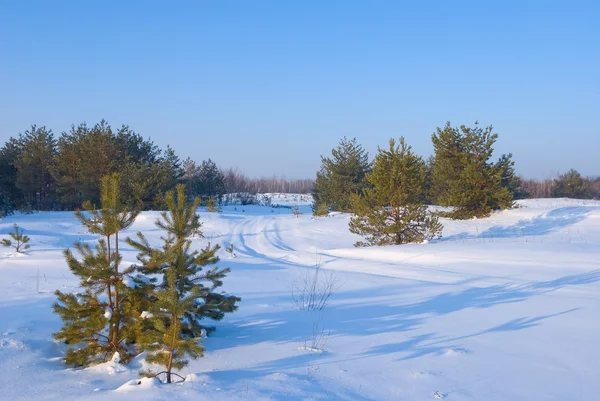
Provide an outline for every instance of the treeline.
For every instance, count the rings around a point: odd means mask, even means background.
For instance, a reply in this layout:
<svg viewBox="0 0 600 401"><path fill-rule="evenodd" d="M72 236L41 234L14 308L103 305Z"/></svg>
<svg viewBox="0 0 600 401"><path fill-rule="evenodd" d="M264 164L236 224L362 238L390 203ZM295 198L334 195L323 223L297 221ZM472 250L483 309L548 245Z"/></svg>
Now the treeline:
<svg viewBox="0 0 600 401"><path fill-rule="evenodd" d="M494 145L498 137L492 126L482 127L478 125L454 127L448 123L431 134L434 154L426 160L415 154L402 137L398 141L391 139L387 148L379 148L373 161L369 160L369 155L355 139L343 138L329 157L321 156L321 167L317 174L313 193L314 201L313 212L316 216L329 214L330 210L353 213L350 223L350 231L364 237L365 241L357 242L358 246L397 244L426 241L441 236L442 228L438 216L460 219L488 216L494 210L514 207L514 200L534 196L590 198L598 195L598 180L594 181L584 178L574 169L546 183L548 194L532 193L540 189L537 182L523 180L516 175L511 153L503 155L494 162L492 158ZM446 211L433 212L425 205L435 205L449 207Z"/></svg>
<svg viewBox="0 0 600 401"><path fill-rule="evenodd" d="M40 210L73 210L80 207L85 200L97 205L100 200L99 186L101 178L117 171L120 175L120 191L123 195L125 203L140 209L165 210L164 194L180 183L186 184L186 193L190 198L198 196L205 202L208 198L219 201L224 193L241 192L253 193L264 192L311 192L312 180L288 180L276 177L255 179L249 178L235 169L223 170L210 159L197 163L190 158L182 161L172 148L161 149L150 140L145 139L125 125L115 130L104 120L92 126L82 123L56 137L50 128L34 126L16 137L10 138L0 150L0 216L9 214L16 210L27 211Z"/></svg>
<svg viewBox="0 0 600 401"><path fill-rule="evenodd" d="M452 218L468 218L476 216L484 216L497 209L511 207L514 199L524 196L521 190L521 180L515 173L511 154L503 155L496 161L492 161L493 146L498 137L492 126L482 127L477 124L473 127L462 126L453 128L448 122L443 128L439 128L431 135L435 154L426 160L420 156L415 155L402 137L397 148L395 141L390 141L390 148L379 149L374 161L370 160L368 154L356 140L343 138L336 148L332 150L331 157L321 157L322 165L317 174L313 195L315 199L315 213L331 210L345 212L355 212L357 197L363 196L377 185L373 182L376 162L391 157L399 160L388 166L385 174L381 171L379 179L392 181L398 189L389 188L393 192L401 191L406 181L412 179L406 165L410 161L419 165L411 173L419 176L417 188L409 189L416 194L410 196L413 202L453 207Z"/></svg>
<svg viewBox="0 0 600 401"><path fill-rule="evenodd" d="M226 190L227 193L246 193L253 194L276 193L288 193L307 194L312 192L314 181L311 179L297 179L291 180L284 177L274 177L250 178L236 168L229 168L223 172Z"/></svg>
<svg viewBox="0 0 600 401"><path fill-rule="evenodd" d="M553 179L537 180L521 178L521 190L525 197L530 198L557 198L564 197L580 199L600 199L600 177L592 178L584 177L576 170L572 169L567 172L559 175Z"/></svg>

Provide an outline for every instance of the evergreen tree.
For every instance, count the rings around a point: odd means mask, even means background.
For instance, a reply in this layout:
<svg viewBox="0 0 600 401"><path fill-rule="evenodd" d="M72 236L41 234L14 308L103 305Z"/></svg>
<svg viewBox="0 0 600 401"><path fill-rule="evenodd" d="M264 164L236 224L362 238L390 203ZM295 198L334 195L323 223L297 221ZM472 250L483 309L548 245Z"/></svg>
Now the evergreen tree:
<svg viewBox="0 0 600 401"><path fill-rule="evenodd" d="M92 204L98 203L100 195L99 190L101 178L116 171L120 165L118 148L115 143L112 127L103 119L100 123L91 128L84 124L72 127L70 133L63 133L58 142L58 153L52 171L52 175L57 184L58 191L64 206L72 210L80 206L85 200L89 200Z"/></svg>
<svg viewBox="0 0 600 401"><path fill-rule="evenodd" d="M204 271L204 267L218 263L217 253L219 246L208 245L199 252L190 250L192 236L201 235L201 223L196 212L201 201L197 196L192 203L187 200L184 186L179 184L175 192L169 190L165 198L168 209L155 224L166 231L167 235L161 248L153 248L142 233L138 233L137 240L128 239L128 243L140 252L138 258L141 265L137 267L141 274L136 280L138 291L138 299L146 300L146 310L150 312L149 325L145 327L139 339L142 348L149 352L148 361L162 365L166 368L167 382L171 381L172 368L179 369L186 364L186 355L195 359L203 354L199 340L203 329L209 332L215 328L203 326L202 320L207 318L219 321L225 314L236 310L239 298L215 291L223 284L222 280L231 270L214 267ZM162 276L162 282L157 284L150 277L157 275Z"/></svg>
<svg viewBox="0 0 600 401"><path fill-rule="evenodd" d="M115 144L119 154L116 156L117 162L122 162L118 166L119 170L126 165L134 163L137 164L148 164L157 163L160 157L161 150L151 140L146 140L138 134L131 130L127 125L123 125L118 131L114 137Z"/></svg>
<svg viewBox="0 0 600 401"><path fill-rule="evenodd" d="M65 251L65 257L72 273L79 277L84 291L78 294L64 293L56 290L58 301L54 306L55 312L60 315L65 324L55 337L70 344L87 343L84 347L69 350L66 359L67 364L85 365L99 360L99 355L103 354L103 360L112 353L119 352L122 360L126 361L132 356L123 344L127 339L132 338L135 327L135 306L128 294L132 291L124 284L124 279L135 271L133 266L120 270L121 256L119 252L119 231L127 228L135 221L138 211L129 209L121 203L119 191L119 174L102 177L100 188L101 209L97 210L91 202L86 201L83 206L87 213L77 209L75 215L90 233L102 235L94 252L88 244L76 243L75 247L83 259L78 260L69 249ZM115 246L111 248L111 240L114 236Z"/></svg>
<svg viewBox="0 0 600 401"><path fill-rule="evenodd" d="M12 240L8 239L3 239L0 243L4 246L9 247L13 246L16 252L21 253L25 250L29 249L31 247L28 243L31 239L26 235L24 234L23 230L19 228L17 224L14 223L13 232L9 232L9 236L13 239Z"/></svg>
<svg viewBox="0 0 600 401"><path fill-rule="evenodd" d="M151 208L155 210L164 210L166 206L164 195L166 192L174 189L176 185L182 181L185 173L183 169L182 164L179 158L171 147L168 145L163 155L160 159L158 163L152 166L149 170L152 174L152 181L151 185L153 190L157 192L152 193L152 203Z"/></svg>
<svg viewBox="0 0 600 401"><path fill-rule="evenodd" d="M141 374L154 377L162 373L166 373L166 382L171 383L174 369L180 370L188 364L186 357L196 359L203 356L204 349L201 345L201 339L184 335L183 330L186 312L194 307L199 294L198 289L194 288L190 293L183 294L179 291L177 283L178 279L178 273L176 267L171 267L164 272L166 281L156 294L156 299L151 310L150 319L152 328L144 333L140 339L143 347L147 352L146 361L150 363L165 367L165 372L142 371Z"/></svg>
<svg viewBox="0 0 600 401"><path fill-rule="evenodd" d="M567 172L558 176L552 183L551 192L552 197L565 197L579 199L592 199L594 196L594 190L592 181L586 178L582 177L580 173L573 169L572 169Z"/></svg>
<svg viewBox="0 0 600 401"><path fill-rule="evenodd" d="M14 163L19 159L22 147L19 139L10 138L0 150L0 217L6 216L12 214L16 207L19 207L22 200L22 194L16 184L17 176L17 171Z"/></svg>
<svg viewBox="0 0 600 401"><path fill-rule="evenodd" d="M522 189L522 181L520 177L516 175L514 168L514 162L512 159L512 154L507 155L503 154L500 158L496 164L496 166L500 172L501 178L501 183L502 187L507 188L509 192L513 195L513 199L524 199L528 197L527 192Z"/></svg>
<svg viewBox="0 0 600 401"><path fill-rule="evenodd" d="M353 202L354 215L350 221L350 231L365 237L366 242L358 242L356 246L401 244L419 242L441 236L442 227L437 218L429 213L423 202L423 195L425 191L427 168L422 158L414 154L401 136L398 145L393 138L389 143L389 149L385 150L380 148L373 164L373 171L366 176L366 180L369 186L362 195L353 195Z"/></svg>
<svg viewBox="0 0 600 401"><path fill-rule="evenodd" d="M199 167L192 159L188 158L183 162L184 176L184 180L186 184L186 192L191 199L196 196L200 196L202 200L206 200L211 199L219 201L225 192L225 180L224 175L215 162L210 159L203 161Z"/></svg>
<svg viewBox="0 0 600 401"><path fill-rule="evenodd" d="M202 162L199 168L199 179L201 186L199 195L204 198L215 198L219 200L225 192L224 176L222 172L218 167L215 162L209 159Z"/></svg>
<svg viewBox="0 0 600 401"><path fill-rule="evenodd" d="M127 292L127 288L123 283L124 276L133 272L131 267L115 275L113 263L120 263L121 256L113 253L110 257L105 239L100 239L94 251L88 244L78 242L74 245L82 260L77 259L69 249L64 252L67 263L72 273L80 278L81 292L75 293L56 291L58 301L53 305L54 312L60 316L64 324L60 331L54 334L55 338L75 347L67 351L65 362L71 365L82 366L105 361L117 351L122 360L126 361L132 356L125 346L129 327L133 327L128 321L133 319L133 311L127 297L123 296ZM121 295L118 306L120 312L118 318L112 315L115 309L113 292L117 288ZM121 337L115 337L116 330L113 324L118 324Z"/></svg>
<svg viewBox="0 0 600 401"><path fill-rule="evenodd" d="M23 200L28 209L41 210L50 210L54 201L55 190L54 189L54 179L52 178L51 171L57 151L56 144L52 131L43 127L37 128L34 124L30 130L26 131L20 138L21 149L19 158L15 160L15 167L17 171L16 184L24 196Z"/></svg>
<svg viewBox="0 0 600 401"><path fill-rule="evenodd" d="M511 207L513 203L513 197L508 188L502 186L502 172L499 166L489 162L493 151L493 146L499 135L493 132L492 125L482 129L476 122L474 129L463 125L459 128L453 128L448 122L443 129L438 128L432 137L435 154L431 171L432 185L432 194L439 205L456 207L449 215L454 218L469 218L475 216L484 216L497 209Z"/></svg>
<svg viewBox="0 0 600 401"><path fill-rule="evenodd" d="M320 204L323 204L335 211L347 212L351 210L351 198L353 194L360 194L365 187L365 175L370 171L370 165L367 152L357 143L356 138L348 140L345 136L336 148L332 149L332 158L321 156L321 167L317 175L315 184L313 190L313 196L316 206L313 210L325 210Z"/></svg>
<svg viewBox="0 0 600 401"><path fill-rule="evenodd" d="M199 174L199 169L195 161L189 157L184 160L183 165L184 174L183 179L185 185L186 191L188 198L192 199L199 194L200 191L198 178Z"/></svg>

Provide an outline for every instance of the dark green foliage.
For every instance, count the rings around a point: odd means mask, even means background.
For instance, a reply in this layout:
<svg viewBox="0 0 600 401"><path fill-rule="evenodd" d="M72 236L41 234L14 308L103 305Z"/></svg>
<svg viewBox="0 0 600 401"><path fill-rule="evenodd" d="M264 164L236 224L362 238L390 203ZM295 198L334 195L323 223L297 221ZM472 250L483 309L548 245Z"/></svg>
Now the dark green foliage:
<svg viewBox="0 0 600 401"><path fill-rule="evenodd" d="M201 236L201 223L196 212L201 201L197 196L192 203L188 201L183 185L177 185L177 192L169 191L165 198L168 209L155 224L167 232L163 245L159 248L152 247L142 233L138 233L137 240L128 239L128 243L140 252L138 258L140 265L137 270L142 274L135 280L138 284L138 299L146 300L145 304L152 315L138 339L141 348L148 351L148 361L164 366L167 374L167 382L171 382L171 369L181 369L187 363L186 357L196 358L202 355L203 350L199 342L203 328L209 333L214 328L203 326L202 320L207 319L220 320L225 314L236 310L239 298L215 291L224 284L222 280L231 270L215 267L204 270L207 266L216 264L218 260L216 253L220 247L207 245L201 252L190 250L192 236ZM146 277L158 275L163 280L159 282L151 281Z"/></svg>
<svg viewBox="0 0 600 401"><path fill-rule="evenodd" d="M14 211L14 205L13 205L9 194L4 192L5 191L0 190L0 218L5 217L11 215Z"/></svg>
<svg viewBox="0 0 600 401"><path fill-rule="evenodd" d="M524 199L529 197L529 194L521 187L523 186L521 178L516 175L514 168L514 162L512 159L512 154L507 155L503 154L495 165L499 169L501 176L501 183L502 187L507 188L512 195L513 193L513 199Z"/></svg>
<svg viewBox="0 0 600 401"><path fill-rule="evenodd" d="M65 250L65 258L72 273L80 278L80 284L84 291L77 294L57 292L58 301L53 308L62 318L65 326L54 336L73 345L84 344L68 351L66 359L67 364L84 365L105 360L109 355L119 352L122 361L127 361L132 355L124 345L127 340L133 338L138 326L136 322L137 311L132 292L124 283L124 279L135 271L133 267L120 269L121 256L119 252L119 232L133 224L138 213L122 204L120 197L119 174L112 174L101 179L100 188L100 210L87 200L83 206L86 212L78 210L74 213L78 219L90 232L105 237L98 241L95 252L86 244L76 243L75 247L81 256L81 260L76 259L70 250ZM115 246L111 249L111 238L114 238Z"/></svg>
<svg viewBox="0 0 600 401"><path fill-rule="evenodd" d="M112 156L118 154L112 129L104 120L90 128L84 123L76 127L74 125L69 133L63 133L58 142L58 153L52 171L52 175L56 182L61 201L67 208L72 209L80 206L85 200L89 200L92 204L97 204L99 200L99 189L100 179L116 170L119 165Z"/></svg>
<svg viewBox="0 0 600 401"><path fill-rule="evenodd" d="M440 237L442 228L436 216L431 215L423 203L423 195L425 191L427 168L421 157L416 156L401 136L398 145L395 140L391 139L387 150L379 149L373 165L373 171L366 176L366 180L369 185L362 195L353 195L353 210L355 215L350 220L350 231L364 237L367 242L358 242L356 246L402 244L416 242L422 242L429 239Z"/></svg>
<svg viewBox="0 0 600 401"><path fill-rule="evenodd" d="M179 159L170 147L161 156L161 150L150 141L146 140L125 126L116 131L104 120L92 127L82 124L73 127L56 141L51 131L43 127L39 128L35 126L17 138L11 138L0 151L0 215L6 215L17 209L24 211L65 209L72 210L80 206L85 199L94 204L99 202L100 177L116 172L122 173L121 185L124 192L123 202L138 208L164 208L164 193L175 186L181 180L183 173Z"/></svg>
<svg viewBox="0 0 600 401"><path fill-rule="evenodd" d="M51 130L48 130L44 127L37 128L34 124L31 129L20 136L21 149L19 158L15 160L15 167L17 171L16 182L17 187L22 191L24 205L28 208L35 210L51 210L55 197L54 180L50 172L53 167L54 162L57 152L57 145Z"/></svg>
<svg viewBox="0 0 600 401"><path fill-rule="evenodd" d="M329 213L329 209L327 205L325 203L321 202L322 203L313 203L312 207L313 215L316 216L327 216Z"/></svg>
<svg viewBox="0 0 600 401"><path fill-rule="evenodd" d="M454 129L448 122L443 129L438 128L432 139L435 153L431 173L431 194L438 205L455 207L454 211L448 214L453 218L466 218L486 216L493 210L512 207L513 201L513 195L508 188L502 185L502 174L501 165L489 163L493 150L493 146L499 134L494 133L491 125L483 129L476 123L474 128L463 126Z"/></svg>
<svg viewBox="0 0 600 401"><path fill-rule="evenodd" d="M215 163L210 159L202 162L198 167L194 161L189 158L183 162L184 176L184 180L186 184L186 190L188 197L192 198L198 196L205 200L212 198L218 202L225 192L225 180L224 175Z"/></svg>
<svg viewBox="0 0 600 401"><path fill-rule="evenodd" d="M370 171L370 165L367 152L357 143L356 138L349 140L345 136L340 142L338 146L332 150L332 157L321 157L321 167L317 175L316 181L313 190L313 197L316 205L323 204L335 211L347 212L351 210L351 199L353 194L360 194L365 187L365 175Z"/></svg>
<svg viewBox="0 0 600 401"><path fill-rule="evenodd" d="M12 232L9 232L9 236L13 239L12 240L8 239L4 239L0 242L3 246L10 247L14 247L16 252L22 253L24 251L30 248L29 242L30 238L26 235L24 233L23 229L20 229L17 224L14 224Z"/></svg>
<svg viewBox="0 0 600 401"><path fill-rule="evenodd" d="M22 148L22 141L11 137L0 150L0 217L12 214L16 208L20 208L23 203L23 195L17 185L17 171L15 164L21 156Z"/></svg>
<svg viewBox="0 0 600 401"><path fill-rule="evenodd" d="M83 291L75 294L56 290L58 299L53 308L63 321L64 325L59 332L55 333L54 337L74 346L67 351L65 362L77 366L83 366L108 360L115 352L119 352L122 361L128 361L132 355L125 345L125 341L133 327L133 309L127 297L128 288L123 284L123 277L133 272L132 267L118 272L113 267L120 262L121 256L115 253L109 254L107 243L104 239L100 239L94 251L88 244L76 243L75 247L82 259L77 259L69 249L64 252L67 263L72 273L80 278L80 285Z"/></svg>
<svg viewBox="0 0 600 401"><path fill-rule="evenodd" d="M166 379L167 383L172 383L172 369L180 370L188 364L188 358L196 359L203 356L204 349L199 338L184 335L184 317L187 311L193 308L199 295L198 290L194 289L187 294L183 294L179 291L177 283L179 277L176 268L170 268L165 270L165 282L162 288L156 292L156 298L151 309L152 314L149 319L152 326L140 338L142 348L147 351L146 362L159 365L165 367ZM161 373L142 371L141 375L156 376Z"/></svg>
<svg viewBox="0 0 600 401"><path fill-rule="evenodd" d="M580 173L573 169L572 169L567 172L558 176L552 183L551 191L552 197L565 197L579 199L590 199L594 197L594 189L592 181L581 176Z"/></svg>

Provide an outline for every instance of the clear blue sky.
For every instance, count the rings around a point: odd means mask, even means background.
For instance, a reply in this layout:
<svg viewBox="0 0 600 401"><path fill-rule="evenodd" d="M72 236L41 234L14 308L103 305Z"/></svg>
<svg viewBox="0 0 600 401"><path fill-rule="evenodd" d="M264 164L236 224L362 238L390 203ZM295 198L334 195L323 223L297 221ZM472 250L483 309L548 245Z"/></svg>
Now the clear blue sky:
<svg viewBox="0 0 600 401"><path fill-rule="evenodd" d="M519 173L540 179L573 167L587 175L600 174L600 1L332 1L322 0L226 1L54 1L0 0L0 142L25 130L32 124L48 126L57 134L80 122L94 123L105 117L114 127L126 123L137 132L163 146L170 143L180 156L202 160L210 157L223 167L236 166L251 176L279 174L294 178L313 177L320 163L319 155L329 153L342 136L356 137L372 154L391 137L404 136L417 152L427 157L432 151L430 137L435 128L450 120L454 125L480 123L493 124L500 136L496 153L513 152Z"/></svg>

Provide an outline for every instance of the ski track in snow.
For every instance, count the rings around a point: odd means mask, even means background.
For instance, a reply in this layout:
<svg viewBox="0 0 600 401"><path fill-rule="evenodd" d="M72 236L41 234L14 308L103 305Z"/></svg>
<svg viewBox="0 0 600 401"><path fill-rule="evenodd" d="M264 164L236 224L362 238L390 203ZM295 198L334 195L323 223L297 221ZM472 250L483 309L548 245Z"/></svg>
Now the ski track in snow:
<svg viewBox="0 0 600 401"><path fill-rule="evenodd" d="M65 347L51 338L62 323L51 311L55 290L76 290L77 282L65 264L61 251L77 240L93 242L97 237L86 232L69 212L49 212L13 216L0 220L0 237L4 237L17 222L31 238L31 249L15 258L9 250L0 250L0 267L4 278L0 284L0 359L4 368L0 380L0 400L332 400L563 400L595 399L599 391L600 350L596 343L600 333L600 202L559 199L521 200L521 208L495 213L489 218L464 221L444 221L444 238L425 244L368 248L353 248L359 237L348 232L349 215L338 214L314 219L306 197L273 195L274 201L286 205L299 204L302 214L297 219L289 208L258 206L226 206L221 214L200 212L205 237L192 240L198 248L209 242L222 245L220 265L232 268L224 289L243 298L239 310L216 323L217 331L205 341L205 357L192 362L180 373L188 379L182 384L164 385L154 380L140 380L136 374L144 365L142 356L125 366L113 361L86 369L71 369L62 363ZM292 303L292 286L320 265L322 278L332 274L340 286L322 312L297 310ZM156 245L163 233L153 225L159 212L144 212L120 239L141 230ZM121 246L124 264L135 262L135 253L124 241ZM223 250L229 243L234 245L235 258Z"/></svg>

